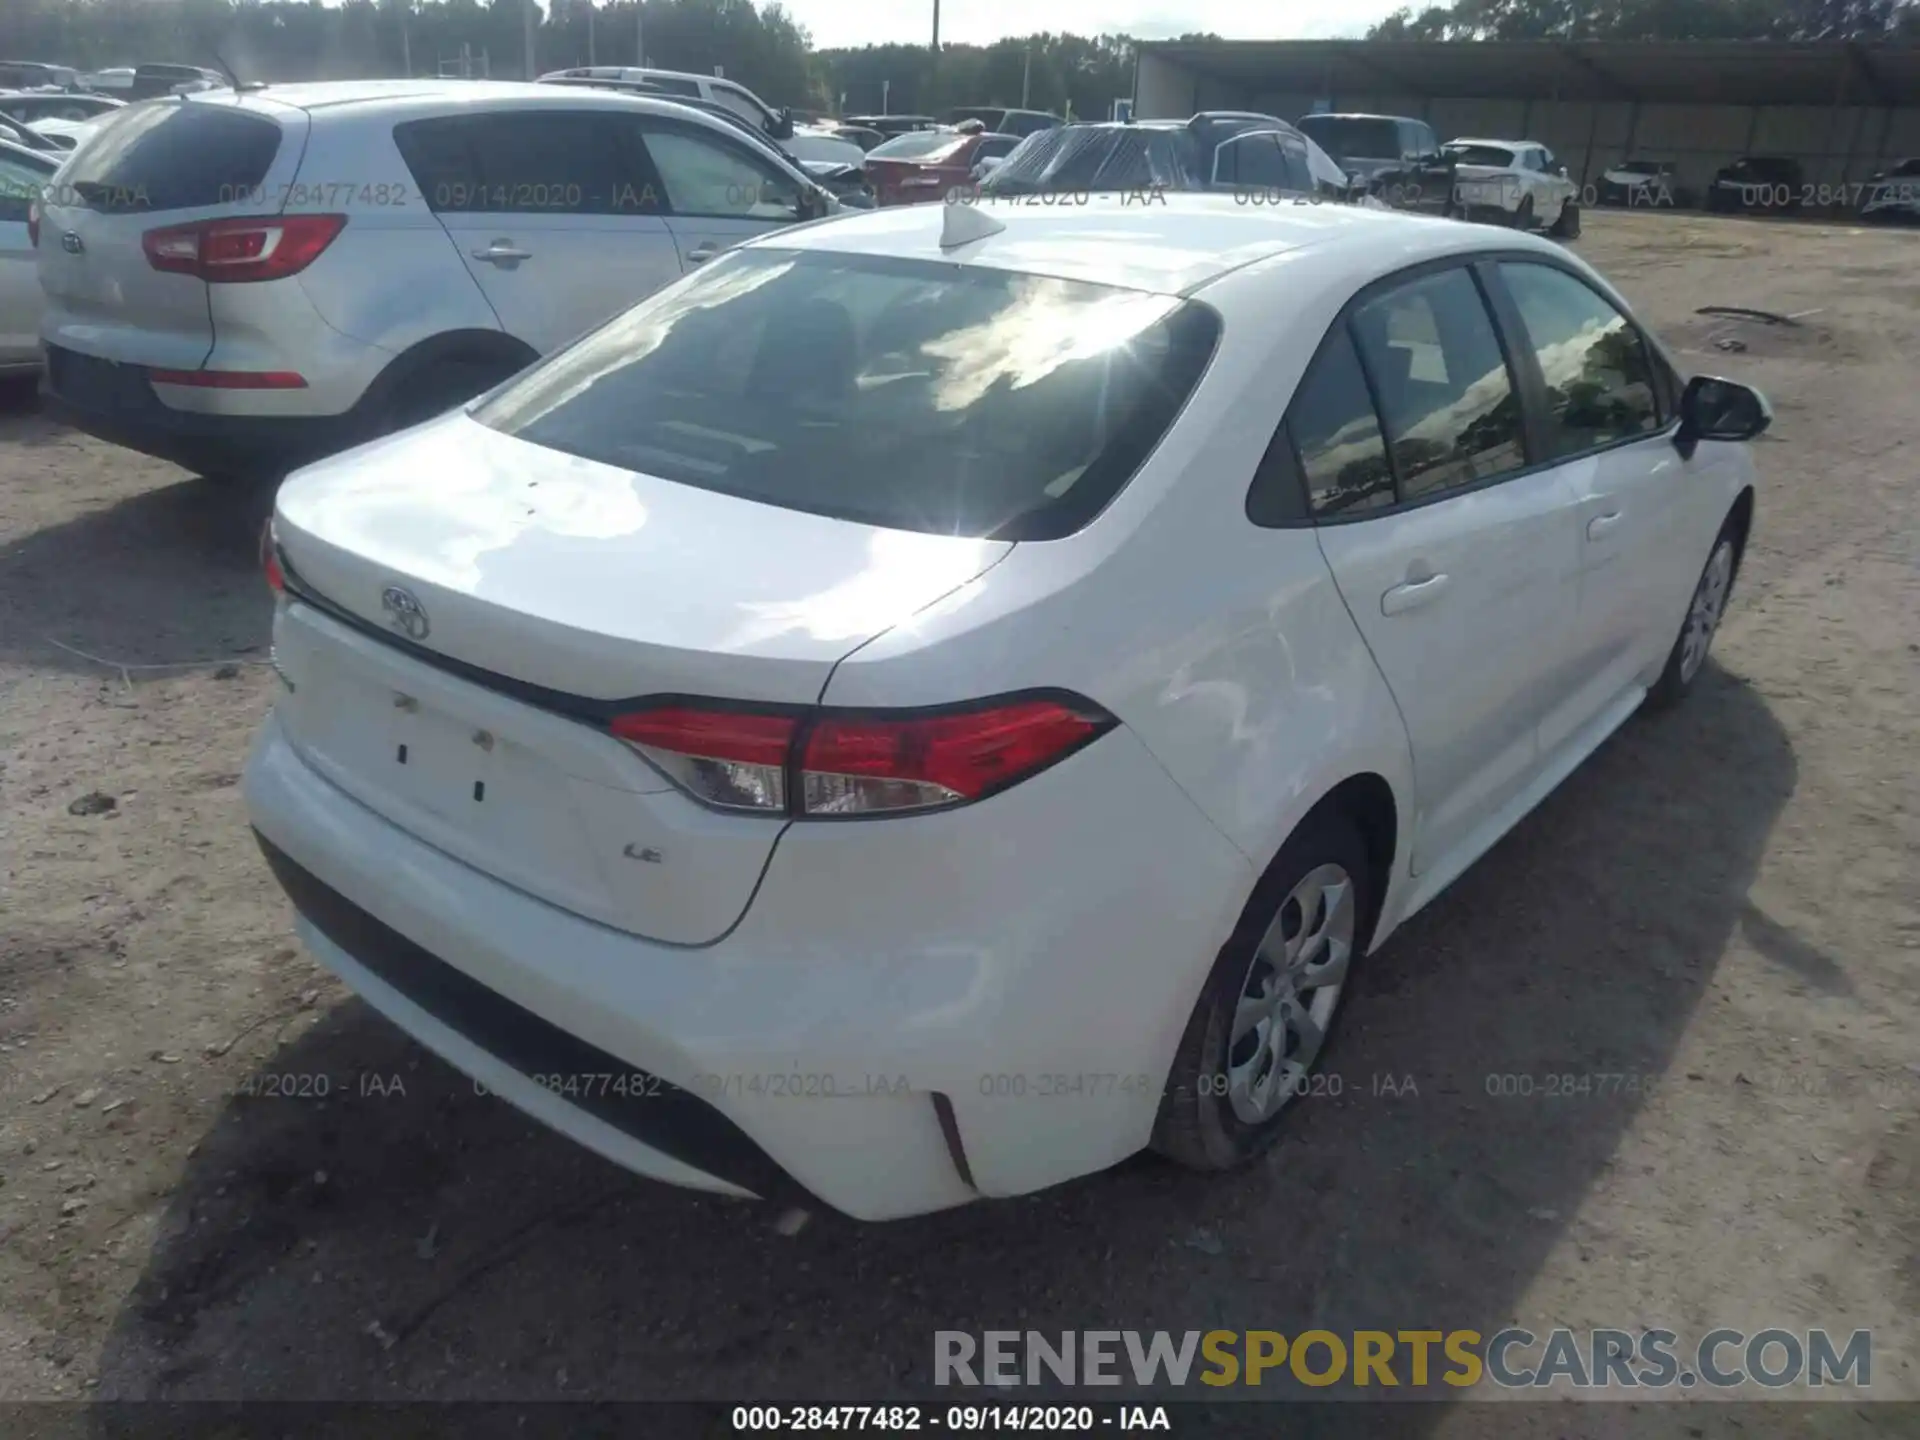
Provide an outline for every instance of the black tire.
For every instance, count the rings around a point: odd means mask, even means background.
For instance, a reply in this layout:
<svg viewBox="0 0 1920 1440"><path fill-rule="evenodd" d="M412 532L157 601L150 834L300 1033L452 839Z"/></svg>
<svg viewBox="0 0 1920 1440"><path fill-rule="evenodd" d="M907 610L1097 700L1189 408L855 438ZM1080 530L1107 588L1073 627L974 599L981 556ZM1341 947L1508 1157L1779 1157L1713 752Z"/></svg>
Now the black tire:
<svg viewBox="0 0 1920 1440"><path fill-rule="evenodd" d="M1306 1081L1327 1050L1357 963L1369 940L1380 878L1373 874L1369 853L1358 829L1343 815L1330 811L1310 816L1287 841L1259 884L1237 928L1217 959L1188 1022L1172 1066L1151 1142L1152 1148L1175 1163L1204 1172L1232 1169L1259 1154L1276 1140L1295 1099L1315 1088ZM1253 1123L1239 1115L1226 1083L1232 1069L1234 1016L1255 977L1253 969L1269 931L1282 917L1297 888L1328 866L1338 867L1351 881L1344 903L1350 907L1351 933L1342 985L1322 1026L1322 1038L1304 1073L1272 1092L1277 1101L1268 1117ZM1241 1039L1253 1039L1255 1056L1267 1048L1257 1032L1249 1031ZM1302 934L1309 931L1314 917L1300 916Z"/></svg>
<svg viewBox="0 0 1920 1440"><path fill-rule="evenodd" d="M1688 610L1661 674L1646 696L1645 708L1656 711L1674 708L1691 693L1704 667L1712 642L1730 599L1741 556L1741 538L1731 521L1717 535L1694 591L1689 594ZM1698 658L1690 660L1687 643L1696 623L1696 610L1724 551L1726 568L1716 608L1701 644Z"/></svg>
<svg viewBox="0 0 1920 1440"><path fill-rule="evenodd" d="M1534 201L1532 195L1524 195L1514 213L1512 224L1516 230L1529 231L1534 228L1535 210Z"/></svg>
<svg viewBox="0 0 1920 1440"><path fill-rule="evenodd" d="M1582 220L1580 206L1573 201L1566 201L1551 231L1555 237L1568 240L1580 238L1581 233Z"/></svg>

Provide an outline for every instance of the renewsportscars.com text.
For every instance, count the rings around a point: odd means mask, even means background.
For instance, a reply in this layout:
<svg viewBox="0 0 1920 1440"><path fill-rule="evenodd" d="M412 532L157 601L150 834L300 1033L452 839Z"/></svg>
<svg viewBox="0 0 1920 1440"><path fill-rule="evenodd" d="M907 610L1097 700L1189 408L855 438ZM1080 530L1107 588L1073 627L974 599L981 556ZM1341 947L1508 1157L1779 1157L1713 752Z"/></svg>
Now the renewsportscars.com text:
<svg viewBox="0 0 1920 1440"><path fill-rule="evenodd" d="M1487 1384L1510 1390L1727 1390L1750 1386L1760 1393L1794 1385L1857 1391L1872 1385L1872 1337L1869 1331L1714 1329L1689 1342L1666 1329L1554 1329L1540 1334L1514 1326L1486 1335L1474 1330L1244 1331L937 1331L934 1346L934 1383L944 1386L1016 1387L1024 1385L1171 1387L1341 1386L1373 1390L1436 1385L1462 1389Z"/></svg>

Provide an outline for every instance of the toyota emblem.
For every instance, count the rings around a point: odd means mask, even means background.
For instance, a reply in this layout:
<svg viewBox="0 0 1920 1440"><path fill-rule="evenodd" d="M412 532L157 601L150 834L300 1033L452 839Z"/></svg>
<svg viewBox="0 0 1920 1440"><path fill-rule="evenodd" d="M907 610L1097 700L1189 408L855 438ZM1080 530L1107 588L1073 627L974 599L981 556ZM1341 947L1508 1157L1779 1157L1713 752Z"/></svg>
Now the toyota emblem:
<svg viewBox="0 0 1920 1440"><path fill-rule="evenodd" d="M382 592L381 603L389 624L415 642L425 639L430 632L430 623L423 606L411 592L400 586L389 586Z"/></svg>

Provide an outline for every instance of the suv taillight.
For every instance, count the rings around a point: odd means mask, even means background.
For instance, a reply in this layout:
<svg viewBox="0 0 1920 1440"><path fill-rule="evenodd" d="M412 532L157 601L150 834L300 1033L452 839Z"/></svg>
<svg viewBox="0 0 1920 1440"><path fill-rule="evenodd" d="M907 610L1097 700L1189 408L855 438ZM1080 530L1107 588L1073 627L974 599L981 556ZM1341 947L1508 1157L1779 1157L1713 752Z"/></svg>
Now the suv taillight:
<svg viewBox="0 0 1920 1440"><path fill-rule="evenodd" d="M614 717L609 728L694 798L720 809L811 818L855 817L918 812L965 804L1002 790L1065 758L1116 724L1111 716L1079 697L1051 693L995 699L936 711L815 712L735 709L682 701Z"/></svg>
<svg viewBox="0 0 1920 1440"><path fill-rule="evenodd" d="M277 535L273 522L270 517L263 527L259 543L260 559L264 576L271 590L277 595L283 594L285 590L285 578L279 555Z"/></svg>
<svg viewBox="0 0 1920 1440"><path fill-rule="evenodd" d="M191 275L210 283L256 282L285 278L303 271L333 242L347 223L347 215L317 214L213 220L149 230L141 238L150 265L156 270Z"/></svg>

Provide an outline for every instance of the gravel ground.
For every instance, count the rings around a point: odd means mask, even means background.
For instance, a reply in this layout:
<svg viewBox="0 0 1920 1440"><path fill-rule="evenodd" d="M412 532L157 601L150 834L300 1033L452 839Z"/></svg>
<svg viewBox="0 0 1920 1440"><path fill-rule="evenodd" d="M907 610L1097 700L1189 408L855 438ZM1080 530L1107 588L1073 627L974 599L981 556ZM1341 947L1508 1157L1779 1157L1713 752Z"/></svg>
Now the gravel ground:
<svg viewBox="0 0 1920 1440"><path fill-rule="evenodd" d="M254 543L267 502L58 429L22 388L0 397L0 1396L6 1398L894 1398L925 1390L935 1329L1626 1326L1873 1329L1876 1397L1920 1399L1920 867L1916 867L1920 601L1913 361L1920 344L1920 278L1912 234L1663 215L1597 215L1580 245L1698 368L1756 381L1774 399L1753 545L1711 671L1681 712L1638 719L1366 967L1331 1062L1344 1093L1304 1105L1287 1140L1251 1173L1208 1182L1144 1160L1040 1196L877 1227L820 1214L792 1235L768 1211L641 1182L534 1126L401 1037L306 958L245 827L235 773L274 692ZM1732 327L1692 313L1707 302L1806 312L1798 328ZM1421 1406L1422 1433L1473 1435L1491 1406ZM1857 1406L1830 1406L1821 1433L1897 1433ZM1562 1099L1544 1094L1556 1075L1630 1076ZM1804 1421L1751 1411L1729 1434L1784 1433ZM1499 1096L1500 1076L1529 1077L1534 1094Z"/></svg>

